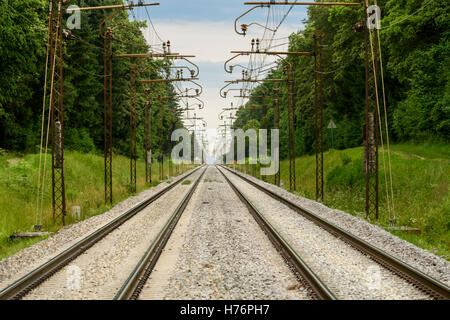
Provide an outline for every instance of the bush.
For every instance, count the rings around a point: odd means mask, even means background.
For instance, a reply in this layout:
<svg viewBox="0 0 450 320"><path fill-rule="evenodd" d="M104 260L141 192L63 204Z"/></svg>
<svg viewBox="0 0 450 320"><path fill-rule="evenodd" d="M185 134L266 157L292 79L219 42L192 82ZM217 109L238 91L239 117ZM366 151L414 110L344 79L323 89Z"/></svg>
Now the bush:
<svg viewBox="0 0 450 320"><path fill-rule="evenodd" d="M85 153L89 153L95 150L94 140L91 138L87 129L85 128L77 129L67 128L65 132L65 145L67 149L78 151Z"/></svg>

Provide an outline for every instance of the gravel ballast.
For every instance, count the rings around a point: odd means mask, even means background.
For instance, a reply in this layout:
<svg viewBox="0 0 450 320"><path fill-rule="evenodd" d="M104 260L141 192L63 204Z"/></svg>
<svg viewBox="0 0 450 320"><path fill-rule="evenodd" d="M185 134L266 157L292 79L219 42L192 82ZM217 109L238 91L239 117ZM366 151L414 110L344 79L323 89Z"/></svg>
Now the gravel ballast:
<svg viewBox="0 0 450 320"><path fill-rule="evenodd" d="M303 217L293 210L276 200L229 172L224 172L227 176L273 226L318 276L339 299L368 299L372 300L411 299L426 299L430 297L421 292L410 284L384 268L380 267L369 258L342 241L338 239L309 220Z"/></svg>
<svg viewBox="0 0 450 320"><path fill-rule="evenodd" d="M142 293L139 299L309 299L307 291L298 281L246 208L225 181L216 168L210 166L175 230Z"/></svg>
<svg viewBox="0 0 450 320"><path fill-rule="evenodd" d="M0 289L5 287L50 259L71 246L99 228L116 218L131 208L169 185L167 182L163 182L158 185L144 191L117 204L110 210L103 214L92 217L75 224L69 226L61 230L50 237L31 246L20 251L19 252L0 261ZM172 179L172 183L184 178L190 171Z"/></svg>
<svg viewBox="0 0 450 320"><path fill-rule="evenodd" d="M265 182L243 173L237 172L254 182L292 201L296 204L310 210L321 217L360 238L381 249L402 261L440 281L450 287L450 263L446 260L439 257L400 238L392 234L380 227L340 210L333 209L315 201L292 194L286 190L271 184Z"/></svg>
<svg viewBox="0 0 450 320"><path fill-rule="evenodd" d="M121 287L176 208L190 188L188 185L178 184L174 188L151 204L104 238L26 296L25 299L94 299L111 300ZM204 169L199 170L191 176L193 181L197 180Z"/></svg>

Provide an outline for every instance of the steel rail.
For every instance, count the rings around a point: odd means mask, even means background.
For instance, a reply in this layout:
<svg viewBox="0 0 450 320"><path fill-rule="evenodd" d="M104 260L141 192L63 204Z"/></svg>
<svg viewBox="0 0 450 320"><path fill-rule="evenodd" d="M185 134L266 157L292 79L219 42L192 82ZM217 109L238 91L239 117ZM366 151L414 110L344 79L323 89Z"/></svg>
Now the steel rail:
<svg viewBox="0 0 450 320"><path fill-rule="evenodd" d="M171 216L143 256L114 298L114 300L136 300L139 296L155 266L164 248L168 241L180 218L188 204L199 183L204 175L207 169L205 169L195 183L176 208Z"/></svg>
<svg viewBox="0 0 450 320"><path fill-rule="evenodd" d="M347 243L357 250L367 255L373 260L405 280L411 283L424 292L428 294L435 299L442 300L450 300L450 289L448 286L395 257L360 238L348 232L343 229L319 216L308 209L303 207L284 197L262 186L239 173L223 165L222 167L273 198L284 204L304 217L315 223L341 240Z"/></svg>
<svg viewBox="0 0 450 320"><path fill-rule="evenodd" d="M0 300L15 300L20 299L64 267L110 233L144 209L149 205L172 189L177 185L202 167L202 166L193 170L186 175L145 200L141 202L102 227L98 229L56 256L0 291Z"/></svg>
<svg viewBox="0 0 450 320"><path fill-rule="evenodd" d="M235 193L246 206L258 224L287 262L295 271L300 276L299 279L302 282L306 282L311 290L314 297L321 300L338 300L334 294L319 278L293 248L291 247L268 221L251 202L227 176L219 169L218 169Z"/></svg>

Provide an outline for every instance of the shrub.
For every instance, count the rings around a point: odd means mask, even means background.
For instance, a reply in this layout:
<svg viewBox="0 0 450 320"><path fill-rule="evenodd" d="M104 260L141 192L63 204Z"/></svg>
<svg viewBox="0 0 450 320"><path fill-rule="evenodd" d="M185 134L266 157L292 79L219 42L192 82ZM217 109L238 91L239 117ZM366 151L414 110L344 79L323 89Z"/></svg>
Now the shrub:
<svg viewBox="0 0 450 320"><path fill-rule="evenodd" d="M65 132L65 145L68 149L73 150L79 151L84 153L88 153L94 151L95 147L93 139L91 138L87 129L86 128L76 129L68 128Z"/></svg>

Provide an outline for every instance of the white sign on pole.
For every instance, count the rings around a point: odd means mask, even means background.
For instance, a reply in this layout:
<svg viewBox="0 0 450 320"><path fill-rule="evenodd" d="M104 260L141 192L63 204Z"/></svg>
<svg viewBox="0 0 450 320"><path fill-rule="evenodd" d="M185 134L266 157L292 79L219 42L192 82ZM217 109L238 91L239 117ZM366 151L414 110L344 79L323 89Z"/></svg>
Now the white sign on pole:
<svg viewBox="0 0 450 320"><path fill-rule="evenodd" d="M332 121L334 120L330 120L330 122L328 126L329 129L336 129L337 128L334 122Z"/></svg>
<svg viewBox="0 0 450 320"><path fill-rule="evenodd" d="M334 124L333 120L330 120L328 127L330 130L331 128L332 144L332 149L334 149L334 140L333 129L336 129L337 127L335 123Z"/></svg>

